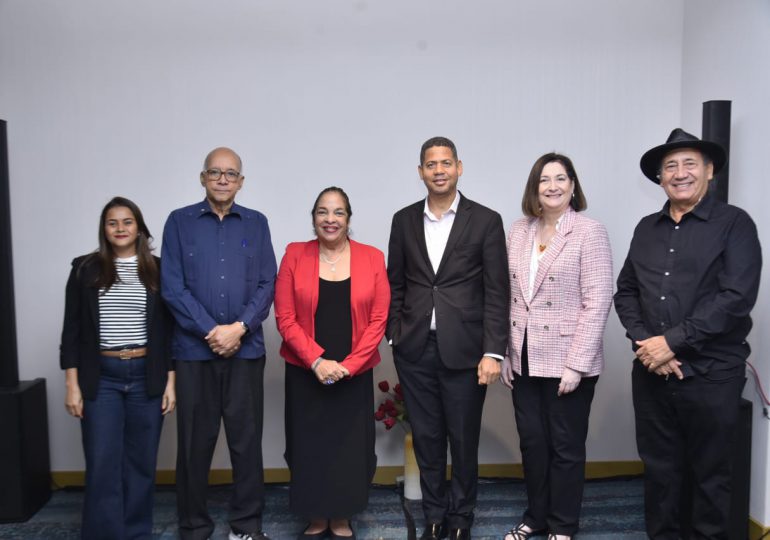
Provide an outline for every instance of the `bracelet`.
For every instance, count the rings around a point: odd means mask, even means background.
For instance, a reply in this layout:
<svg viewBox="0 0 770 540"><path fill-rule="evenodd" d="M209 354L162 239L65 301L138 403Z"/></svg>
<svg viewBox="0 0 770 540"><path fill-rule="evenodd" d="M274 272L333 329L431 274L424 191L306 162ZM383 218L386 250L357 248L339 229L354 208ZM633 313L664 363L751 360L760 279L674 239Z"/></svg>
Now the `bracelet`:
<svg viewBox="0 0 770 540"><path fill-rule="evenodd" d="M316 369L319 363L320 363L322 359L323 358L319 357L312 363L311 368L311 369L314 373Z"/></svg>

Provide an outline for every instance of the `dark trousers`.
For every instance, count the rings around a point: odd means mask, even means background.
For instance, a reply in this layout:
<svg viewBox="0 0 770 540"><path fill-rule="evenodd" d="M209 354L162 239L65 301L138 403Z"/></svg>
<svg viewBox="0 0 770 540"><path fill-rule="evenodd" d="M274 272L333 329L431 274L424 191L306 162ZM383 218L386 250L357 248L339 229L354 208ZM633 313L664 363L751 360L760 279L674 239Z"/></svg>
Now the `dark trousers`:
<svg viewBox="0 0 770 540"><path fill-rule="evenodd" d="M162 424L161 397L148 398L145 384L145 358L122 360L116 358L102 357L100 378L95 400L84 400L84 414L82 422L82 435L86 466L86 484L83 509L82 538L86 540L123 540L152 538L152 516L157 452Z"/></svg>
<svg viewBox="0 0 770 540"><path fill-rule="evenodd" d="M214 532L214 524L207 510L206 501L209 471L222 420L224 424L233 472L233 490L229 506L229 522L233 532L250 533L261 530L261 518L264 502L263 465L261 444L263 423L263 378L265 356L255 360L231 358L202 361L176 361L178 403L177 414L178 441L176 478L180 539L205 540Z"/></svg>
<svg viewBox="0 0 770 540"><path fill-rule="evenodd" d="M578 530L585 475L585 442L588 428L590 409L598 377L585 377L572 393L557 396L560 378L531 377L527 375L514 375L512 396L520 442L528 501L528 506L521 521L533 530L547 529L551 533L573 536Z"/></svg>
<svg viewBox="0 0 770 540"><path fill-rule="evenodd" d="M415 453L419 467L425 519L429 522L440 523L446 519L448 526L454 528L471 528L477 496L478 464L478 445L480 436L481 418L487 386L479 385L476 369L450 370L441 361L434 333L431 334L423 354L416 362L404 359L395 354L395 364L404 395L413 434ZM447 440L448 441L453 465L449 492L446 484Z"/></svg>
<svg viewBox="0 0 770 540"><path fill-rule="evenodd" d="M730 445L737 422L741 393L744 382L742 376L719 380L708 380L698 374L680 381L674 377L665 378L648 372L640 362L634 361L632 383L638 452L645 466L645 519L648 536L653 539L680 539L680 520L679 509L685 470L689 468L693 478L692 539L727 539L728 517L731 497L730 488Z"/></svg>

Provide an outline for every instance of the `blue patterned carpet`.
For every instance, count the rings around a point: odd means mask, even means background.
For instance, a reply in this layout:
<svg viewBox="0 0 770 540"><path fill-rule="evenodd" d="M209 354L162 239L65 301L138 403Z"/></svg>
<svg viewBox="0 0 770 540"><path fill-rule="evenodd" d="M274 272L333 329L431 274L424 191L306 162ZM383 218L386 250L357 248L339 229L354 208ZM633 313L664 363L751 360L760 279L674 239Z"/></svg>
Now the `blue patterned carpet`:
<svg viewBox="0 0 770 540"><path fill-rule="evenodd" d="M591 481L586 484L579 540L597 539L640 540L647 538L644 533L641 480L637 478ZM79 540L80 507L82 499L82 490L61 490L54 493L49 503L29 521L21 524L0 524L0 540ZM522 482L506 480L483 480L479 487L479 498L472 538L479 540L501 540L505 532L519 520L525 505L525 490ZM371 491L368 509L354 520L353 524L359 540L408 540L409 532L397 489L386 486L375 486ZM288 511L288 491L287 486L272 484L267 486L267 494L264 527L273 540L294 540L305 525ZM176 539L176 524L175 495L172 489L159 488L156 497L153 538L167 540ZM217 525L212 540L225 540L229 531L226 518L229 487L223 486L210 489L209 510ZM419 502L407 502L407 510L414 516L418 537L422 530L423 521Z"/></svg>

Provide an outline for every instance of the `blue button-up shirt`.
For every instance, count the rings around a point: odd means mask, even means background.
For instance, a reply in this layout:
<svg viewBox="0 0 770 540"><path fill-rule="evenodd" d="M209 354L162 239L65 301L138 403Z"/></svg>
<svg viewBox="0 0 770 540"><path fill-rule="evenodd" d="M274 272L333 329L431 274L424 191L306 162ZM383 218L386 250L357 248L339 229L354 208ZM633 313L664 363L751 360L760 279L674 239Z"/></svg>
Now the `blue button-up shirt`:
<svg viewBox="0 0 770 540"><path fill-rule="evenodd" d="M202 202L173 211L166 222L163 235L161 274L161 292L176 321L172 345L173 354L176 360L206 360L216 358L204 338L216 325L244 321L251 331L242 338L241 347L236 356L251 359L265 355L264 339L261 323L268 315L273 300L276 262L266 217L259 212L234 204L221 221L211 208L207 200Z"/></svg>

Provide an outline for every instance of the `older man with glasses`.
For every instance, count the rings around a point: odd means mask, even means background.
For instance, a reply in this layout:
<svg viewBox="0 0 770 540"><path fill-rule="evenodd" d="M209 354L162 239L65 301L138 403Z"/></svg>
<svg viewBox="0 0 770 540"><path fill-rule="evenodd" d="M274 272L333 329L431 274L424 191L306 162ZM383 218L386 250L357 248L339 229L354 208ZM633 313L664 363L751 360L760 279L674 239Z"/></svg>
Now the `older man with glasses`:
<svg viewBox="0 0 770 540"><path fill-rule="evenodd" d="M234 200L244 181L240 156L228 148L218 148L208 153L199 179L207 195L202 202L173 211L168 218L164 231L161 276L162 295L176 319L172 345L177 367L178 415L177 491L180 539L205 540L214 532L214 524L207 511L206 498L209 470L220 427L223 419L233 470L233 493L229 507L230 540L255 540L269 538L261 530L261 517L264 504L263 467L261 443L263 416L263 377L265 362L265 348L261 324L268 314L273 300L276 263L266 216L258 212L235 204Z"/></svg>

